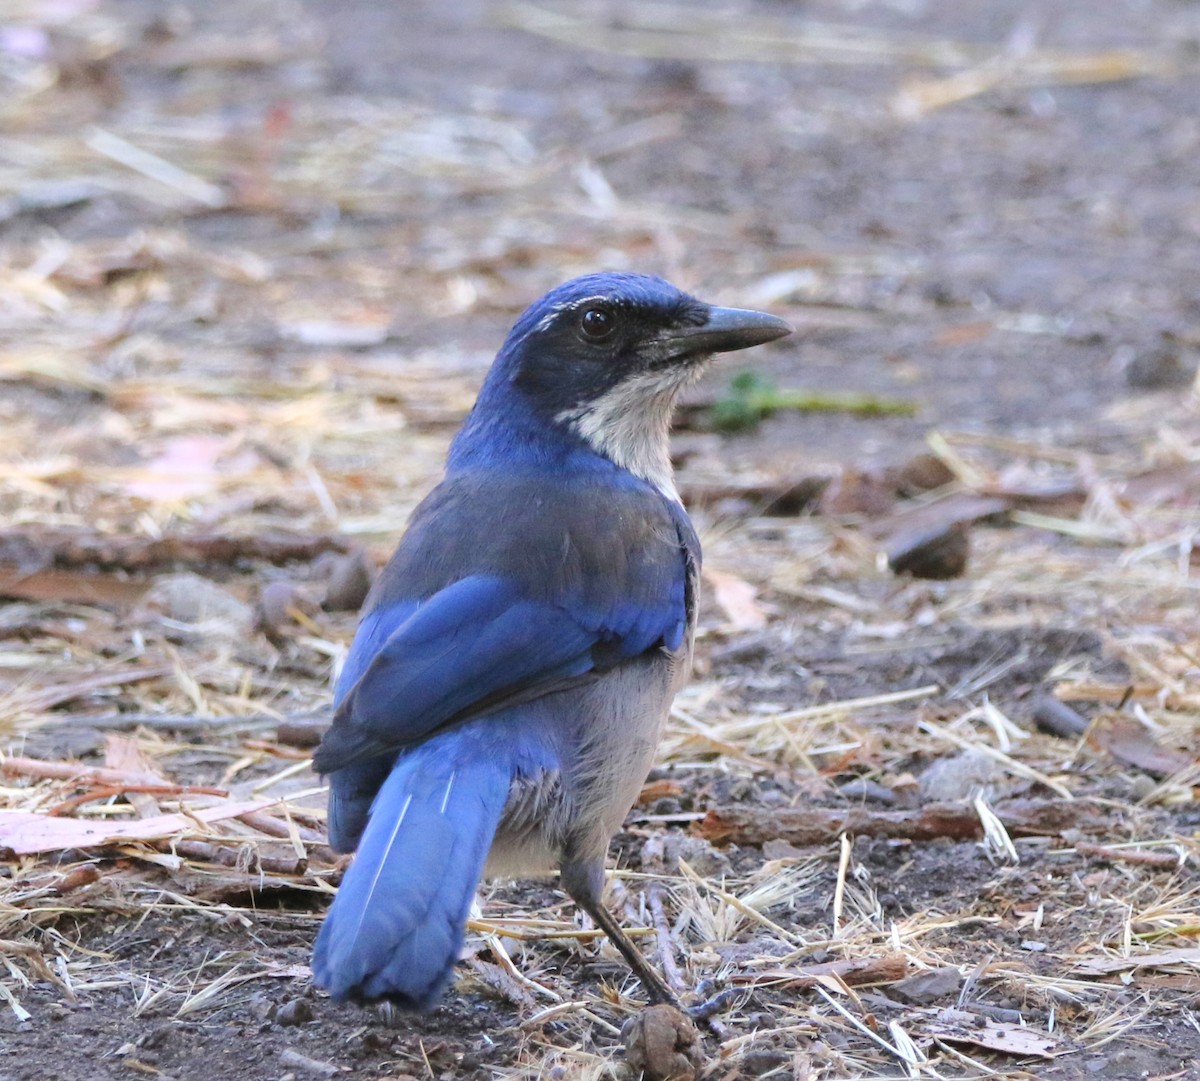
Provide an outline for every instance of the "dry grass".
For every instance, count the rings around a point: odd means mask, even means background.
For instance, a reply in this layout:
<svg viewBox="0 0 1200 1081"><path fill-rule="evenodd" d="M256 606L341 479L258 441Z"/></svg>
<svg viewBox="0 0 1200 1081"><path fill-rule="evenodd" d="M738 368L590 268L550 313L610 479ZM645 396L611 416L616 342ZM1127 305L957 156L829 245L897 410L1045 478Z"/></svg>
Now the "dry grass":
<svg viewBox="0 0 1200 1081"><path fill-rule="evenodd" d="M303 749L278 737L276 720L323 711L354 626L351 612L322 608L330 570L315 558L278 566L262 556L258 538L278 530L360 545L373 563L386 556L410 509L435 480L449 436L468 408L487 356L445 334L417 347L392 335L394 297L447 326L505 320L530 294L534 265L568 275L600 261L634 262L649 246L690 285L689 263L720 267L727 298L819 321L794 298L815 273L817 299L856 297L868 279L905 270L848 253L789 253L787 266L748 254L744 222L615 194L606 163L678 132L668 114L544 149L514 119L345 97L297 105L278 144L205 113L189 121L130 110L109 125L63 126L77 100L51 91L50 60L6 68L0 121L15 129L0 165L0 193L18 200L111 199L159 209L121 239L22 238L0 252L0 392L10 392L0 428L0 650L0 735L7 750L0 791L0 839L15 850L0 883L0 1006L22 1023L52 995L70 1003L119 1001L124 1017L194 1019L245 1011L263 985L306 986L302 955L263 944L265 928L310 939L339 870L323 839L324 796ZM1075 502L1015 501L1003 522L974 526L969 575L947 583L895 579L883 566L870 512L776 518L751 509L697 511L713 576L700 632L698 676L677 702L651 786L620 841L612 899L648 951L668 951L684 984L741 987L707 1074L722 1079L757 1050L777 1077L1033 1077L1047 1063L1131 1041L1154 1042L1195 993L1200 904L1193 811L1200 786L1200 633L1197 628L1200 425L1194 395L1114 408L1103 453L1069 441L933 431L929 448L953 479L922 502L1067 485ZM615 956L556 893L489 889L458 990L514 1014L497 1077L616 1077L618 1027L641 1001L631 980L599 985L586 967ZM912 117L997 88L1169 72L1158 54L1034 52L1000 59L960 43L843 35L817 25L783 38L767 20L730 35L673 33L676 10L640 9L600 39L588 17L511 4L503 18L538 33L650 57L760 49L764 35L777 38L777 61L900 65L952 72L910 85L894 105ZM718 851L700 836L705 813L717 807L845 807L887 792L901 815L927 801L928 766L944 759L969 762L979 779L954 798L979 818L979 846L839 837L799 849L784 840ZM1004 822L1004 799L1099 803L1106 832L1054 828L1018 836ZM1036 731L1022 675L1044 650L1038 686L1098 720L1073 742ZM126 954L101 930L111 917L134 939L180 925L213 930L211 952L172 958L170 941ZM226 211L275 216L271 244L206 239L191 216ZM223 555L150 566L128 556L154 541L196 533L227 539ZM135 48L128 27L99 8L74 29L99 58ZM249 37L233 60L180 38L170 65L234 66L271 45ZM954 968L958 998L901 1000L900 979ZM682 485L740 481L715 453L685 463ZM346 223L296 230L322 208L384 222L374 243ZM411 1074L444 1070L411 1040L388 1065ZM1100 649L1041 647L1046 627L1095 635ZM63 535L111 540L114 560L79 559ZM281 615L263 620L264 591L274 582L292 589ZM987 644L936 672L968 630ZM917 652L930 664L892 680L888 662ZM848 303L839 318L879 319L881 307ZM722 660L758 635L767 643L747 660ZM1114 716L1125 725L1119 744L1099 731ZM302 38L277 47L302 58L314 46ZM230 927L242 937L235 950L214 943ZM11 538L42 537L33 558ZM438 254L394 265L410 249Z"/></svg>

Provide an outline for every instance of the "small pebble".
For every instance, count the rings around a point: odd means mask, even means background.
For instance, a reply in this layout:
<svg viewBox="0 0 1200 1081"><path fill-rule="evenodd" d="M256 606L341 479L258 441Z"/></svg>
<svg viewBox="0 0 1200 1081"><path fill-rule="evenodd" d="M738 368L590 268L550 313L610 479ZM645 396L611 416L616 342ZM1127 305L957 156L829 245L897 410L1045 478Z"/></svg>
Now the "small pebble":
<svg viewBox="0 0 1200 1081"><path fill-rule="evenodd" d="M251 608L210 580L193 573L180 573L159 578L146 594L134 615L134 622L140 626L165 624L173 637L220 638L236 640L244 637L253 625L254 614Z"/></svg>
<svg viewBox="0 0 1200 1081"><path fill-rule="evenodd" d="M891 992L903 1000L920 1005L926 1005L958 993L963 981L963 977L959 969L953 966L948 966L915 974L899 981L891 987Z"/></svg>
<svg viewBox="0 0 1200 1081"><path fill-rule="evenodd" d="M281 1026L296 1026L308 1023L313 1019L313 1010L308 1001L302 998L294 998L281 1005L275 1013L274 1021Z"/></svg>
<svg viewBox="0 0 1200 1081"><path fill-rule="evenodd" d="M299 596L295 586L291 582L284 580L275 580L265 585L261 591L256 609L256 620L259 627L269 635L279 635L286 629L295 627L295 622L289 610L299 604Z"/></svg>
<svg viewBox="0 0 1200 1081"><path fill-rule="evenodd" d="M353 611L361 608L372 585L373 571L364 552L356 551L337 557L332 561L329 578L322 606L326 611Z"/></svg>
<svg viewBox="0 0 1200 1081"><path fill-rule="evenodd" d="M969 748L956 754L935 760L921 775L918 782L921 795L925 800L935 802L954 802L969 798L1002 778L1002 772L997 763L981 750Z"/></svg>
<svg viewBox="0 0 1200 1081"><path fill-rule="evenodd" d="M626 1022L621 1033L628 1065L635 1074L641 1074L645 1081L693 1081L699 1074L704 1064L704 1056L698 1032L692 1020L671 1005L659 1004L641 1010Z"/></svg>
<svg viewBox="0 0 1200 1081"><path fill-rule="evenodd" d="M739 1064L743 1073L753 1077L772 1072L788 1064L790 1060L788 1054L782 1051L774 1049L755 1049L751 1048L742 1054Z"/></svg>
<svg viewBox="0 0 1200 1081"><path fill-rule="evenodd" d="M887 558L890 569L897 575L908 574L915 578L931 580L946 580L964 575L969 560L970 546L966 523L954 522L928 529L905 534L892 539L887 546Z"/></svg>
<svg viewBox="0 0 1200 1081"><path fill-rule="evenodd" d="M1188 386L1196 374L1195 365L1186 361L1177 347L1165 345L1124 357L1123 372L1127 385L1135 389L1153 390Z"/></svg>
<svg viewBox="0 0 1200 1081"><path fill-rule="evenodd" d="M839 795L849 800L879 802L887 805L894 804L897 798L895 793L890 789L874 781L863 778L857 778L846 783L838 788Z"/></svg>

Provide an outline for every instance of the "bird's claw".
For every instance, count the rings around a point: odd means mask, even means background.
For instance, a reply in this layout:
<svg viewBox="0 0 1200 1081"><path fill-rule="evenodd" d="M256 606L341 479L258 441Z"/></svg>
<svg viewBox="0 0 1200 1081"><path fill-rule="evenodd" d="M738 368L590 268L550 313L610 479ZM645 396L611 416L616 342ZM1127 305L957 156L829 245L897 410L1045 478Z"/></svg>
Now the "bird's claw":
<svg viewBox="0 0 1200 1081"><path fill-rule="evenodd" d="M715 1015L724 1012L743 993L741 989L735 988L728 988L699 1003L682 1008L682 1012L694 1021L707 1024Z"/></svg>
<svg viewBox="0 0 1200 1081"><path fill-rule="evenodd" d="M728 1009L744 992L738 988L727 988L698 1003L681 1008L681 1012L699 1026L701 1026L718 1039L723 1039L727 1034L725 1027L716 1020L716 1015Z"/></svg>

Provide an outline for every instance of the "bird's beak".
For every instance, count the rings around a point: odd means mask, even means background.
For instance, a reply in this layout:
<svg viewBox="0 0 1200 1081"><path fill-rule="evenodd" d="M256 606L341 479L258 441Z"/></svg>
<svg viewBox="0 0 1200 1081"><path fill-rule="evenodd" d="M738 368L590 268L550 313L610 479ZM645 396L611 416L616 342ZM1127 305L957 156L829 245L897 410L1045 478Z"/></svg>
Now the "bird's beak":
<svg viewBox="0 0 1200 1081"><path fill-rule="evenodd" d="M794 328L783 319L759 311L712 306L709 310L708 319L703 325L674 327L664 332L659 340L672 360L740 350L772 341L791 334Z"/></svg>

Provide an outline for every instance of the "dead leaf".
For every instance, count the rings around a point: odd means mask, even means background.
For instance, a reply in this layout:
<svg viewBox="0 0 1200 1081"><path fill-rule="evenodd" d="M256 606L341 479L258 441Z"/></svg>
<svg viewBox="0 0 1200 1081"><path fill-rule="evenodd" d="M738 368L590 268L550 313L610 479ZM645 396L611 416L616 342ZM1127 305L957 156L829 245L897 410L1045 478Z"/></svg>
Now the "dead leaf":
<svg viewBox="0 0 1200 1081"><path fill-rule="evenodd" d="M1192 755L1159 744L1145 727L1135 720L1116 714L1098 718L1093 724L1086 738L1087 744L1094 749L1106 752L1124 763L1134 766L1159 779L1170 776L1192 765L1194 760Z"/></svg>
<svg viewBox="0 0 1200 1081"><path fill-rule="evenodd" d="M1088 977L1100 977L1143 968L1159 968L1175 965L1186 965L1200 967L1200 948L1192 947L1184 947L1128 957L1116 957L1100 956L1087 958L1074 967L1072 975Z"/></svg>
<svg viewBox="0 0 1200 1081"><path fill-rule="evenodd" d="M0 809L0 848L16 855L24 855L78 848L103 847L124 842L158 840L195 830L197 823L211 824L278 804L276 798L225 802L183 813L167 814L152 818L115 822L95 821L57 817L31 812Z"/></svg>
<svg viewBox="0 0 1200 1081"><path fill-rule="evenodd" d="M38 570L27 572L19 568L0 567L0 597L52 603L61 602L127 607L137 602L149 587L147 582L88 571L56 570Z"/></svg>
<svg viewBox="0 0 1200 1081"><path fill-rule="evenodd" d="M1058 1041L1047 1033L1015 1024L999 1022L986 1017L980 1025L980 1016L955 1010L946 1010L939 1014L937 1019L925 1029L925 1034L949 1043L969 1044L989 1050L1019 1056L1031 1056L1047 1059L1056 1057L1058 1053Z"/></svg>
<svg viewBox="0 0 1200 1081"><path fill-rule="evenodd" d="M756 587L743 579L729 572L705 568L703 575L713 590L714 599L727 618L731 629L739 631L761 630L766 624L766 615L758 602Z"/></svg>
<svg viewBox="0 0 1200 1081"><path fill-rule="evenodd" d="M168 440L158 455L132 473L124 488L130 496L152 502L171 502L209 495L220 487L222 470L218 468L219 461L231 448L231 437L208 435L185 435Z"/></svg>

